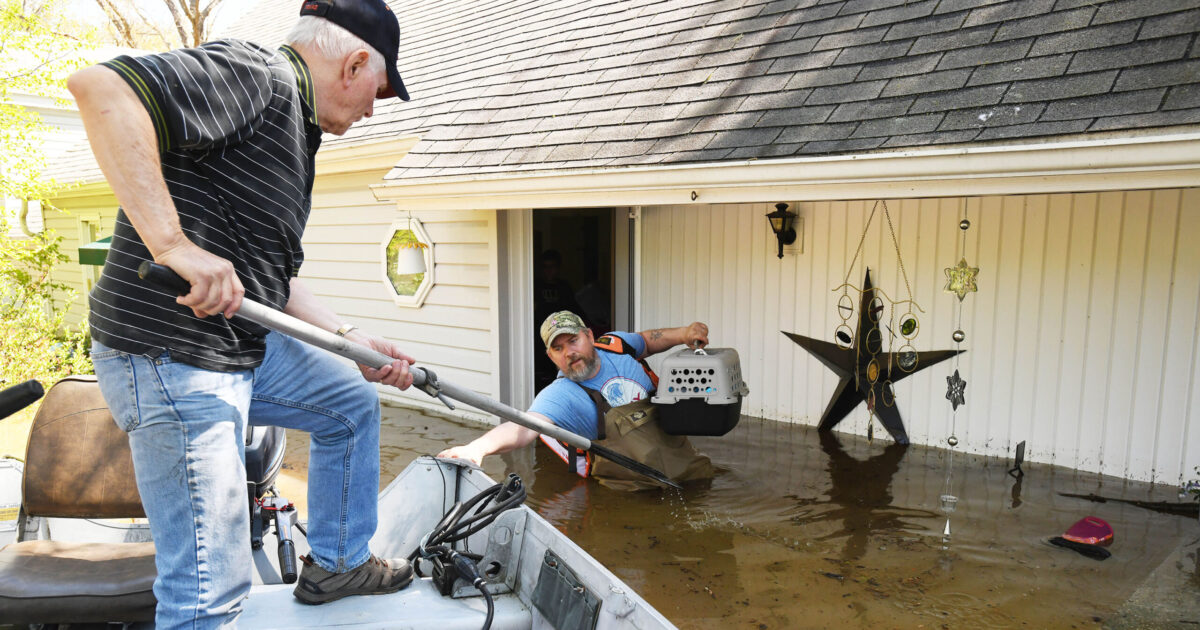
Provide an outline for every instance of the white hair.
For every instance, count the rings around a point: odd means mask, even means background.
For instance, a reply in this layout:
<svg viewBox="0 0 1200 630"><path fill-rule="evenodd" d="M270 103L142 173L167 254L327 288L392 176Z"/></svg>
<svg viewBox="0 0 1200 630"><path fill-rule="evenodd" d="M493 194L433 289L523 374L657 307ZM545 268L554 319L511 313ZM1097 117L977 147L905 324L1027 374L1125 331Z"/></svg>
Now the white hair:
<svg viewBox="0 0 1200 630"><path fill-rule="evenodd" d="M334 59L340 59L360 48L368 51L367 69L374 73L385 73L386 61L377 49L344 28L326 19L310 15L300 17L286 39L289 44L294 45L311 46L327 57Z"/></svg>

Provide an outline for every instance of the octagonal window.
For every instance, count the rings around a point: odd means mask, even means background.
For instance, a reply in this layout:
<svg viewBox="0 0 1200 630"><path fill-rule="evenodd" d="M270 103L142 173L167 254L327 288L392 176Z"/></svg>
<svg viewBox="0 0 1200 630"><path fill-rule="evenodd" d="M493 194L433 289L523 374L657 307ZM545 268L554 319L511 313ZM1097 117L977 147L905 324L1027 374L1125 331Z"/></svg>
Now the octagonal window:
<svg viewBox="0 0 1200 630"><path fill-rule="evenodd" d="M397 305L420 307L433 284L433 266L432 245L419 220L410 218L394 222L383 245L384 277L385 283Z"/></svg>

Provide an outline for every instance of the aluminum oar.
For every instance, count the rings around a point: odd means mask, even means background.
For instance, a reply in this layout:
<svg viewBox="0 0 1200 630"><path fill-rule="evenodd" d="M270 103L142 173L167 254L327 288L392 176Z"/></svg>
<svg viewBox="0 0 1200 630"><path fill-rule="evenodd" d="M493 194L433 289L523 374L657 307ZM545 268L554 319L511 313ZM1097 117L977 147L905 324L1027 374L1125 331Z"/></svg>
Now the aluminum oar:
<svg viewBox="0 0 1200 630"><path fill-rule="evenodd" d="M619 465L670 487L681 488L678 484L656 469L597 444L586 438L497 401L449 382L438 379L432 371L416 366L410 366L414 385L452 407L444 398L450 398L526 427L580 449L608 459ZM390 364L396 359L264 305L244 297L236 315L266 328L292 337L366 366L378 369ZM191 284L168 267L144 260L138 268L139 277L158 288L184 295L190 292Z"/></svg>

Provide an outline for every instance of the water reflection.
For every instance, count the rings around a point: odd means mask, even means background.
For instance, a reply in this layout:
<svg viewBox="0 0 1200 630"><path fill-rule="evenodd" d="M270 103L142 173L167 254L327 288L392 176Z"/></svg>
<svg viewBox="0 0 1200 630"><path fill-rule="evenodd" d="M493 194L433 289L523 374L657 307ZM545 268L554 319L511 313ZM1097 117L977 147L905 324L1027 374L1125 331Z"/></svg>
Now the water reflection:
<svg viewBox="0 0 1200 630"><path fill-rule="evenodd" d="M1007 462L959 454L954 458L954 546L944 551L940 542L946 515L938 511L940 495L946 493L950 452L918 446L903 447L836 433L819 433L811 427L744 418L729 436L692 440L724 470L710 484L690 485L682 492L616 492L576 477L542 447L486 459L484 470L496 480L516 471L529 487L528 505L619 576L682 629L858 627L917 628L1090 628L1113 613L1184 538L1195 539L1196 519L1162 514L1126 502L1097 503L1065 493L1146 502L1176 499L1176 488L1135 483L1038 464L1028 464L1021 480L1007 475ZM384 483L416 457L473 439L483 428L390 408L383 427ZM1088 513L1105 519L1117 530L1110 561L1101 563L1044 543ZM306 442L289 434L288 473L302 476ZM1198 561L1194 551L1182 561L1189 570Z"/></svg>
<svg viewBox="0 0 1200 630"><path fill-rule="evenodd" d="M864 556L872 535L910 530L917 527L904 521L905 517L928 517L933 515L930 511L909 509L893 506L892 483L909 446L892 442L879 453L860 460L848 454L834 431L819 432L820 447L827 457L830 485L827 502L835 508L809 517L793 517L793 521L800 523L825 521L840 522L842 527L820 539L847 538L841 555L843 563L852 564ZM812 504L820 501L799 499L797 505Z"/></svg>

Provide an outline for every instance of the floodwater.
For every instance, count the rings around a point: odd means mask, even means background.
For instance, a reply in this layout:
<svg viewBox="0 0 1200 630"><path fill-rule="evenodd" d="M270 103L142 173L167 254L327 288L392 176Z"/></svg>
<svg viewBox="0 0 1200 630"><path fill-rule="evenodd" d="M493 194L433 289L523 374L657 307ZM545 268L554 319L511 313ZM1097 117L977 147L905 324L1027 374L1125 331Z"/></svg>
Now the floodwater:
<svg viewBox="0 0 1200 630"><path fill-rule="evenodd" d="M526 480L531 507L617 574L681 629L902 628L1092 628L1109 618L1176 546L1200 535L1197 519L1161 513L1118 501L1097 502L1060 495L1070 493L1138 501L1178 501L1177 489L1028 463L1020 480L1005 472L1012 463L924 447L906 447L835 433L820 434L810 427L745 418L733 432L721 438L692 438L723 470L714 480L675 491L617 492L572 476L544 446L485 461L485 471L496 480L513 471ZM384 485L414 458L478 436L485 429L412 409L385 408L382 457ZM1098 561L1045 542L1089 514L1106 520L1116 532L1109 560ZM307 443L303 434L289 433L289 451L281 490L293 500L302 496ZM943 510L942 494L958 496L953 512ZM1200 569L1194 578L1200 596Z"/></svg>

